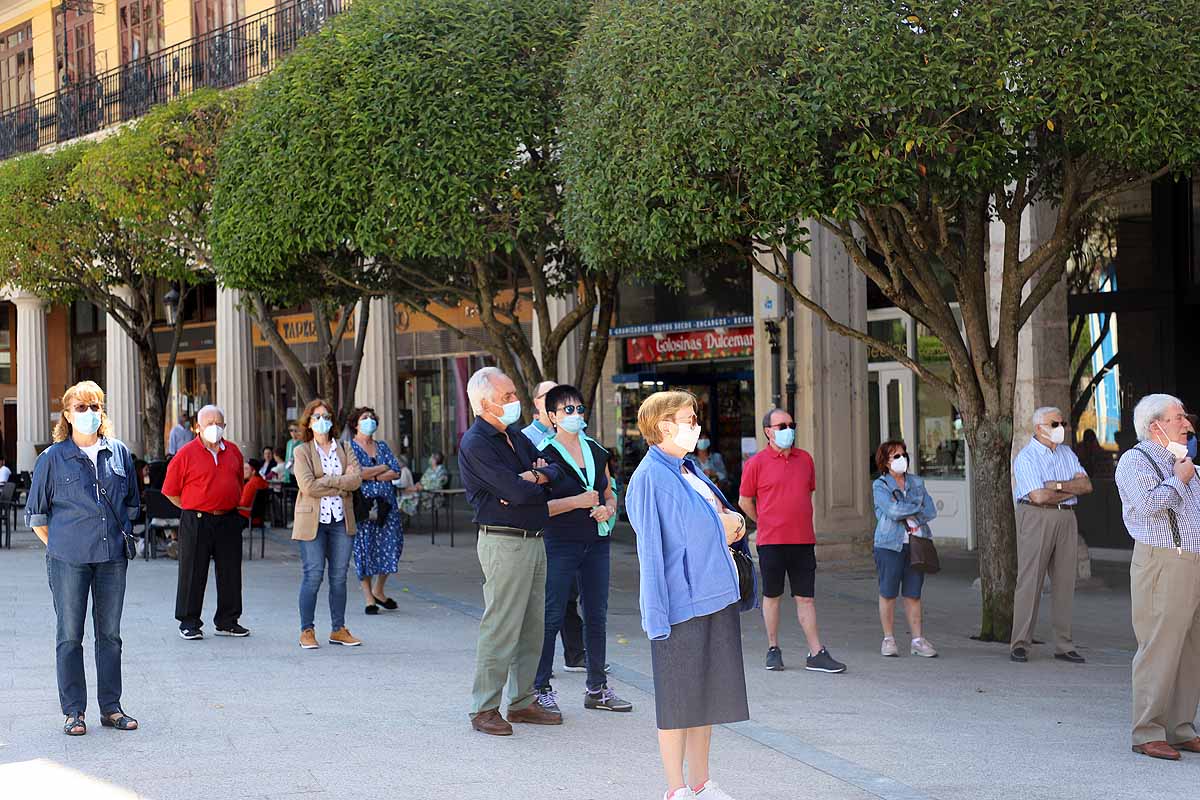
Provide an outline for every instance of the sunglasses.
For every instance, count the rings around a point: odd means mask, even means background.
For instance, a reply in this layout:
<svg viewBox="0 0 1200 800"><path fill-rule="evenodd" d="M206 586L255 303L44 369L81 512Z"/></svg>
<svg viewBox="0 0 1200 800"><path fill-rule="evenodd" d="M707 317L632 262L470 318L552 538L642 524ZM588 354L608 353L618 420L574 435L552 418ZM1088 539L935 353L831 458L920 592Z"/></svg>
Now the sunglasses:
<svg viewBox="0 0 1200 800"><path fill-rule="evenodd" d="M778 430L789 429L795 429L797 425L793 422L791 423L781 423L773 425L767 426L769 428Z"/></svg>
<svg viewBox="0 0 1200 800"><path fill-rule="evenodd" d="M586 405L581 403L579 404L569 404L562 407L555 413L559 413L569 415L577 413L581 415L585 414L586 410Z"/></svg>
<svg viewBox="0 0 1200 800"><path fill-rule="evenodd" d="M311 419L316 420L332 420L331 416L327 414L313 414Z"/></svg>
<svg viewBox="0 0 1200 800"><path fill-rule="evenodd" d="M1053 421L1046 423L1042 423L1053 429L1060 427L1065 427L1065 422L1059 421Z"/></svg>
<svg viewBox="0 0 1200 800"><path fill-rule="evenodd" d="M88 404L81 403L74 405L73 410L77 413L82 413L89 410L96 412L100 412L102 407L100 403L94 403Z"/></svg>
<svg viewBox="0 0 1200 800"><path fill-rule="evenodd" d="M899 452L891 456L891 460L893 461L900 458L905 458L906 460L908 456L907 452Z"/></svg>

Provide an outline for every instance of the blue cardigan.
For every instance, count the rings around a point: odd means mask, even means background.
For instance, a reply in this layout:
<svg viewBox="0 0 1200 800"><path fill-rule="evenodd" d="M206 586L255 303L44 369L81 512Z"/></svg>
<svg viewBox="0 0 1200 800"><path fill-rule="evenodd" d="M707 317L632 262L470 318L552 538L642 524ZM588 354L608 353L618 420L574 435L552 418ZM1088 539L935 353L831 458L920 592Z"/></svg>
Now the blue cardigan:
<svg viewBox="0 0 1200 800"><path fill-rule="evenodd" d="M730 510L735 509L691 457L683 460L674 458L653 445L632 475L626 493L626 510L637 537L637 547L640 565L640 605L643 628L651 640L668 639L671 626L719 611L740 599L737 571L727 550L723 526L714 510L687 482L680 472L683 465L707 484L717 499ZM743 612L757 607L757 575L752 599L740 607ZM749 546L744 536L734 547L749 555Z"/></svg>
<svg viewBox="0 0 1200 800"><path fill-rule="evenodd" d="M919 535L929 539L933 536L927 523L937 516L936 508L920 477L915 475L907 475L905 479L905 489L898 500L893 492L899 491L896 481L888 474L883 474L873 482L873 500L877 524L874 536L874 547L900 552L903 548L905 527L904 519L914 517L920 525Z"/></svg>

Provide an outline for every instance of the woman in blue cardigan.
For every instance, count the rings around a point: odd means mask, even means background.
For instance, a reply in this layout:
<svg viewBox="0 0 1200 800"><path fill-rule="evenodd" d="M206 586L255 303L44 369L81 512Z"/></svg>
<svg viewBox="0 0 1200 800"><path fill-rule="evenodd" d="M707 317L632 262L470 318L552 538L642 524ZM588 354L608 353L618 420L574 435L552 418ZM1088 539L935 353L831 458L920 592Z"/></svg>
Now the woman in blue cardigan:
<svg viewBox="0 0 1200 800"><path fill-rule="evenodd" d="M651 640L659 746L668 784L665 800L699 797L703 800L732 800L709 777L709 751L713 725L748 720L739 613L757 606L757 587L742 602L737 569L729 548L735 547L748 555L744 520L691 457L701 431L696 418L697 399L686 391L653 393L639 408L638 426L650 449L629 481L625 507L636 534L640 568L640 605L643 627ZM683 777L686 760L691 784Z"/></svg>
<svg viewBox="0 0 1200 800"><path fill-rule="evenodd" d="M908 453L902 440L884 441L876 450L876 465L880 474L872 485L874 507L877 523L874 536L874 555L879 581L879 613L884 636L881 647L881 656L894 657L899 655L894 635L893 620L897 594L903 594L905 612L912 636L910 653L924 657L935 657L938 651L923 637L921 598L924 574L912 568L910 561L910 536L932 537L928 522L936 517L936 509L920 477L908 474Z"/></svg>

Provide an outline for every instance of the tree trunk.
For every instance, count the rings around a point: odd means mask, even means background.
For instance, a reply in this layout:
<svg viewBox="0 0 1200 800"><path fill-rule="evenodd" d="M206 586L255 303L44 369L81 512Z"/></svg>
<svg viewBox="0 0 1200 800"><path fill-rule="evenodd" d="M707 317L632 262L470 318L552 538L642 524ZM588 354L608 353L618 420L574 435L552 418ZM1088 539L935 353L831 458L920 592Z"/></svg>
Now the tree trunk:
<svg viewBox="0 0 1200 800"><path fill-rule="evenodd" d="M594 407L595 395L603 371L603 367L610 344L610 335L616 307L616 280L600 277L597 287L599 295L598 312L595 332L589 339L589 345L584 354L578 386L588 407ZM590 319L586 324L590 325Z"/></svg>
<svg viewBox="0 0 1200 800"><path fill-rule="evenodd" d="M248 310L263 336L290 376L298 394L301 407L316 398L316 389L304 364L279 333L261 295L253 292Z"/></svg>
<svg viewBox="0 0 1200 800"><path fill-rule="evenodd" d="M353 409L356 399L356 389L365 350L365 341L370 320L370 305L372 298L365 296L359 304L361 311L356 320L356 336L355 347L352 358L351 370L347 384L343 392L344 404L347 411ZM385 302L391 302L390 298L385 298Z"/></svg>
<svg viewBox="0 0 1200 800"><path fill-rule="evenodd" d="M156 351L145 338L140 338L136 340L140 363L140 378L142 386L144 412L142 422L146 461L165 457L165 444L164 437L166 406Z"/></svg>
<svg viewBox="0 0 1200 800"><path fill-rule="evenodd" d="M980 641L1010 642L1013 623L1014 591L1017 573L1015 515L1011 489L1011 467L1012 427L1009 421L987 417L968 427L967 437L971 450L973 505L973 524L979 549L979 564L982 600Z"/></svg>

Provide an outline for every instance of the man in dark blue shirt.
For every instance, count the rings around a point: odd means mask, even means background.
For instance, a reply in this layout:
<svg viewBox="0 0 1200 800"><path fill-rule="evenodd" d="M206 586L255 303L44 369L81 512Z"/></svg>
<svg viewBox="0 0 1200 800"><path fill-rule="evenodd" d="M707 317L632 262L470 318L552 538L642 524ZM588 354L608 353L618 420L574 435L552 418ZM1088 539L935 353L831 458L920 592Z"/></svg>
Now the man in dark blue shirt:
<svg viewBox="0 0 1200 800"><path fill-rule="evenodd" d="M459 455L460 474L479 529L477 550L484 577L485 610L480 626L471 713L473 729L492 735L512 735L511 722L553 725L562 723L562 716L540 707L533 685L544 636L546 558L542 532L549 518L548 494L543 486L559 476L558 466L546 466L519 427L521 409L513 381L493 366L478 370L468 381L467 392L477 419L461 440ZM507 722L498 710L506 682L511 686Z"/></svg>

